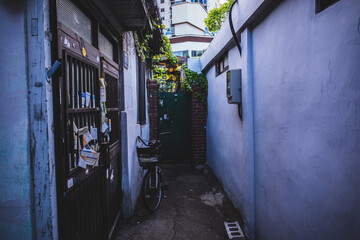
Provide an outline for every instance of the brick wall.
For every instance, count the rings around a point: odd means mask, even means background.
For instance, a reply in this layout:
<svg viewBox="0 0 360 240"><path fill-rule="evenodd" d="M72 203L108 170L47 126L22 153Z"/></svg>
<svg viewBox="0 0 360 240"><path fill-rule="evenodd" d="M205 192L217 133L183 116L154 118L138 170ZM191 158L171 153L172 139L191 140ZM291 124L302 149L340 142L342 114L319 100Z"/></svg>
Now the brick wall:
<svg viewBox="0 0 360 240"><path fill-rule="evenodd" d="M191 99L191 113L190 117L191 121L191 137L192 143L191 147L192 153L192 159L193 163L202 163L206 162L206 123L207 113L205 104L200 100L197 99L193 93ZM201 91L200 87L193 85L191 86L195 93ZM202 94L206 100L205 93L203 90Z"/></svg>
<svg viewBox="0 0 360 240"><path fill-rule="evenodd" d="M158 111L157 107L158 101L157 93L158 95L158 90L159 84L155 81L151 81L147 80L147 89L148 95L147 93L148 101L148 112L149 116L150 134L150 139L155 139L157 138L158 130Z"/></svg>

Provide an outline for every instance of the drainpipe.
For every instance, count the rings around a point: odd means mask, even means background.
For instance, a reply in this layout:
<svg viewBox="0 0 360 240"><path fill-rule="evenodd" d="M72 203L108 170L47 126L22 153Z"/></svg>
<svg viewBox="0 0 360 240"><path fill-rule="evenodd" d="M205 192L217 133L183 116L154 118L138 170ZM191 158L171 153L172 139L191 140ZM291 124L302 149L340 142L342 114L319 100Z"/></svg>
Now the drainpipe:
<svg viewBox="0 0 360 240"><path fill-rule="evenodd" d="M254 83L253 74L253 62L252 49L253 51L252 42L252 30L247 27L247 60L246 58L247 64L247 74L248 96L248 125L249 131L248 129L249 137L248 135L249 143L249 160L250 182L250 193L251 215L251 221L250 238L255 240L255 159L254 126L254 102L253 81Z"/></svg>
<svg viewBox="0 0 360 240"><path fill-rule="evenodd" d="M248 129L249 137L248 135L249 143L249 166L250 188L250 238L251 240L255 239L255 166L254 130L254 108L253 85L253 63L252 48L252 30L247 27L246 32L247 56L246 60L247 74L248 96ZM231 32L239 52L241 59L241 49L240 42L236 34L233 26L232 17L232 9L237 0L234 0L232 4L229 11L229 21Z"/></svg>

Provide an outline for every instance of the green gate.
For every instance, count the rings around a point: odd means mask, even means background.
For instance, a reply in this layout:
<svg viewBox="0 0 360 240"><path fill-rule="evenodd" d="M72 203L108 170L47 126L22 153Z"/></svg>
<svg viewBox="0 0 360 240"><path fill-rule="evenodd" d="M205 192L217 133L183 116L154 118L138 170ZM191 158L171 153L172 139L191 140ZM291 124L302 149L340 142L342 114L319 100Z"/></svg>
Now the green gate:
<svg viewBox="0 0 360 240"><path fill-rule="evenodd" d="M191 157L191 149L190 126L190 102L188 97L186 93L158 93L158 133L167 132L171 132L172 134L162 136L161 140L163 144L162 153L164 160L189 160Z"/></svg>

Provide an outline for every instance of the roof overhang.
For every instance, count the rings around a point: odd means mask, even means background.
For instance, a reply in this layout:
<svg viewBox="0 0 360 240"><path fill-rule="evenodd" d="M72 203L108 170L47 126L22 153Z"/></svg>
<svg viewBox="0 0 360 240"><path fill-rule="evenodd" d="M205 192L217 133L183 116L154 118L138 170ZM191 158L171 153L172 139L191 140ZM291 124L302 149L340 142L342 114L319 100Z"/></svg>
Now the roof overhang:
<svg viewBox="0 0 360 240"><path fill-rule="evenodd" d="M151 18L149 6L149 2L155 0L105 0L107 5L118 20L122 26L124 30L129 31L135 31L144 29L148 26L152 27L151 26Z"/></svg>

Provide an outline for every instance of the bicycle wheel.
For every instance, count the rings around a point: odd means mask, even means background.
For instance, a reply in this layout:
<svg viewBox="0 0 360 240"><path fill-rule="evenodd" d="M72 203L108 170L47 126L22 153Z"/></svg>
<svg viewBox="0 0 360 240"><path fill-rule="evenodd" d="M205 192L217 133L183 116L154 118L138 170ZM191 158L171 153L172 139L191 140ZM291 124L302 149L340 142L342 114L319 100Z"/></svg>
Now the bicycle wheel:
<svg viewBox="0 0 360 240"><path fill-rule="evenodd" d="M157 166L153 168L148 170L144 177L142 189L142 193L143 201L145 206L149 211L153 212L160 206L162 194L161 186L162 182L162 172L160 167Z"/></svg>

